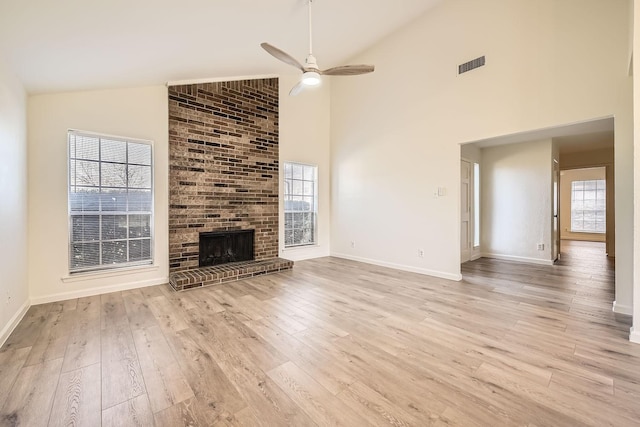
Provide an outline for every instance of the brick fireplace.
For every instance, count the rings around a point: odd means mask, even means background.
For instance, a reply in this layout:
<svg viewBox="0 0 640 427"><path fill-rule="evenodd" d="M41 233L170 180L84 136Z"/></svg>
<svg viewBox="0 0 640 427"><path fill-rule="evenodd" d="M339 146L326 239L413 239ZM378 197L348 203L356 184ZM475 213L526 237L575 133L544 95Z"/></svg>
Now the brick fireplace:
<svg viewBox="0 0 640 427"><path fill-rule="evenodd" d="M169 88L169 166L170 170L169 243L170 281L175 290L179 290L218 283L292 268L292 262L278 258L278 199L279 195L278 174L278 80L274 78L173 86ZM253 260L219 266L199 267L199 235L203 234L253 229Z"/></svg>

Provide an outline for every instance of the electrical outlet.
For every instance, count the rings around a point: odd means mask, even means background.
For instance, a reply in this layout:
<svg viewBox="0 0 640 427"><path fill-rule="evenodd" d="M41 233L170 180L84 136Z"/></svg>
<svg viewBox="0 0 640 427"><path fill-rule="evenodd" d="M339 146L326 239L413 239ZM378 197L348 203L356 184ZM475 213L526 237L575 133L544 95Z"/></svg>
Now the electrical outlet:
<svg viewBox="0 0 640 427"><path fill-rule="evenodd" d="M422 249L418 249L417 252L417 254L419 258L423 258L424 256L424 250Z"/></svg>
<svg viewBox="0 0 640 427"><path fill-rule="evenodd" d="M544 249L544 244L540 243L538 244L537 245L537 250L539 251L543 251Z"/></svg>
<svg viewBox="0 0 640 427"><path fill-rule="evenodd" d="M351 248L355 248L355 241L351 241L350 244Z"/></svg>

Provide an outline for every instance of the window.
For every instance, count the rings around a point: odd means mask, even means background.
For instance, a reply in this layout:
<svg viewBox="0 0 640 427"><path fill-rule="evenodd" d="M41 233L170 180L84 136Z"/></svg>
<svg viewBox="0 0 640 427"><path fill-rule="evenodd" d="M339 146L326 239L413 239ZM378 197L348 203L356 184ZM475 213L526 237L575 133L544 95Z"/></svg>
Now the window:
<svg viewBox="0 0 640 427"><path fill-rule="evenodd" d="M152 263L153 186L152 171L152 144L148 142L70 131L68 135L69 161L69 221L70 233L69 264L70 272L76 272Z"/></svg>
<svg viewBox="0 0 640 427"><path fill-rule="evenodd" d="M285 247L289 247L316 244L317 203L317 167L313 166L294 163L284 163L284 185Z"/></svg>
<svg viewBox="0 0 640 427"><path fill-rule="evenodd" d="M605 180L587 180L585 181L573 181L571 187L571 232L605 233L606 229L606 199Z"/></svg>

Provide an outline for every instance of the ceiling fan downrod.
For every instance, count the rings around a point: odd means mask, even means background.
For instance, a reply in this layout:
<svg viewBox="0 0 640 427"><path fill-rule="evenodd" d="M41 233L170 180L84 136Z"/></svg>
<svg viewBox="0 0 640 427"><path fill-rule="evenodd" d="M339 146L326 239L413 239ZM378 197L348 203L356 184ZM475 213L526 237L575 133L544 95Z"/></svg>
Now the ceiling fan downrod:
<svg viewBox="0 0 640 427"><path fill-rule="evenodd" d="M308 0L308 20L309 38L308 36L309 42L309 53L305 61L306 65L310 68L318 68L316 59L313 55L313 38L312 15L312 6L313 0Z"/></svg>

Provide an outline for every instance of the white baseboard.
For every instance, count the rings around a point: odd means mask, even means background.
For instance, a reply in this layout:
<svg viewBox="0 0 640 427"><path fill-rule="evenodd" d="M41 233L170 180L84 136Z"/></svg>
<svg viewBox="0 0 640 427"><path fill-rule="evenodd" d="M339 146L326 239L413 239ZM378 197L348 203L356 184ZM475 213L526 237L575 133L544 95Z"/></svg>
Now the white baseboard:
<svg viewBox="0 0 640 427"><path fill-rule="evenodd" d="M476 253L471 256L469 261L474 261L479 259L482 258L483 255L480 253Z"/></svg>
<svg viewBox="0 0 640 427"><path fill-rule="evenodd" d="M634 343L640 344L640 330L635 330L637 329L632 327L630 330L630 335L629 340Z"/></svg>
<svg viewBox="0 0 640 427"><path fill-rule="evenodd" d="M632 316L633 314L633 309L632 307L628 305L618 304L616 300L613 303L612 311L615 313L627 315Z"/></svg>
<svg viewBox="0 0 640 427"><path fill-rule="evenodd" d="M126 290L128 290L169 283L168 277L166 278L153 279L109 286L98 287L73 291L34 297L31 300L31 304L34 305L62 301L72 299L85 297Z"/></svg>
<svg viewBox="0 0 640 427"><path fill-rule="evenodd" d="M483 253L481 257L503 260L520 262L533 264L544 265L552 265L555 263L551 260L548 260L536 258L524 257L508 255L501 254L487 253Z"/></svg>
<svg viewBox="0 0 640 427"><path fill-rule="evenodd" d="M0 332L0 347L2 347L13 331L18 324L23 318L27 312L31 305L28 299L19 309L14 315Z"/></svg>
<svg viewBox="0 0 640 427"><path fill-rule="evenodd" d="M332 252L330 256L376 265L404 271L406 271L450 280L457 281L462 280L462 274L455 274L439 271L426 269L405 265L386 262L382 261L359 257L341 253Z"/></svg>

